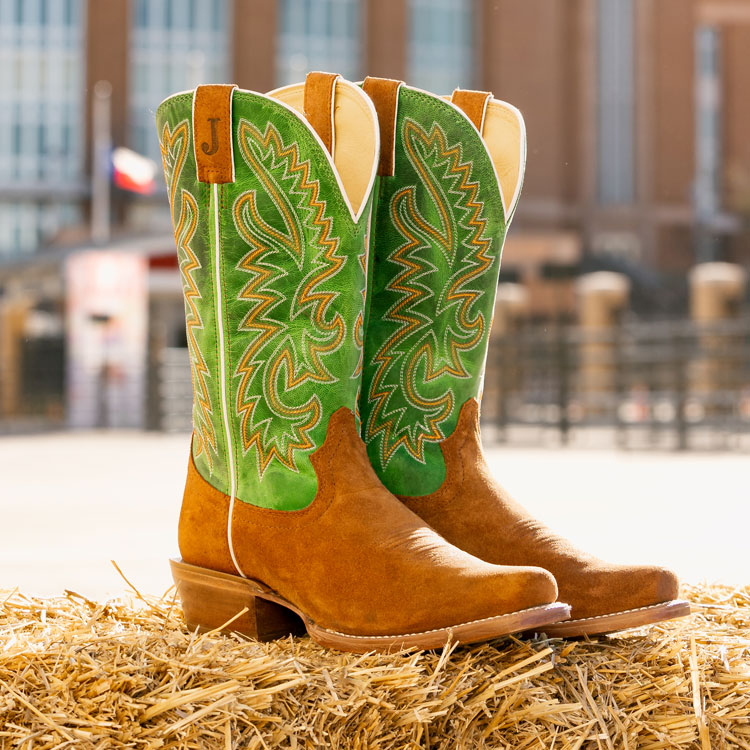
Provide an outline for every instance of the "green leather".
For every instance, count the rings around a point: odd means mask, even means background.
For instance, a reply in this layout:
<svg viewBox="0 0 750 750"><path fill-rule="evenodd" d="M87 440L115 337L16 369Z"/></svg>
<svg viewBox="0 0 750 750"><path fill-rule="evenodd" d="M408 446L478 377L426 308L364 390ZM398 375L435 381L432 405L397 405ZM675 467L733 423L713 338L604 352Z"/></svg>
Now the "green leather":
<svg viewBox="0 0 750 750"><path fill-rule="evenodd" d="M446 476L440 442L453 433L461 406L480 392L506 225L501 195L493 165L478 132L458 109L441 98L401 85L397 109L394 176L380 178L371 252L373 266L369 318L366 330L362 399L360 405L364 438L372 464L385 486L396 495L421 496L438 490Z"/></svg>
<svg viewBox="0 0 750 750"><path fill-rule="evenodd" d="M309 457L325 438L329 417L342 406L356 412L360 384L366 272L366 232L372 204L371 194L357 222L353 219L327 153L302 118L272 98L235 90L231 109L235 182L216 186L197 181L191 129L192 92L171 97L158 108L157 119L183 285L194 394L193 458L200 474L219 491L231 494L230 463L235 467L235 496L242 501L269 508L292 510L306 507L316 496L317 480ZM215 211L219 222L220 273L215 274ZM218 328L224 325L223 369ZM226 406L223 410L221 380L225 376ZM222 310L217 307L217 291L223 298Z"/></svg>

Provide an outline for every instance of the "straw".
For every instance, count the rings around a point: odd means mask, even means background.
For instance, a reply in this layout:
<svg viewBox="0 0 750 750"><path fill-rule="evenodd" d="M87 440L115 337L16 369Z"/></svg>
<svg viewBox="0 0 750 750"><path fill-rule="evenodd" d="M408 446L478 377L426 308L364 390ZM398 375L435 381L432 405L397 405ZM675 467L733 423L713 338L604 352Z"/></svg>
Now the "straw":
<svg viewBox="0 0 750 750"><path fill-rule="evenodd" d="M162 599L143 596L97 603L72 592L48 600L15 592L0 592L0 748L127 748L298 748L432 748L545 748L564 749L750 748L750 587L687 586L682 593L695 603L695 614L688 618L588 641L510 638L476 646L451 646L434 652L353 655L320 648L307 637L260 643L214 631L199 637L187 631L172 591Z"/></svg>

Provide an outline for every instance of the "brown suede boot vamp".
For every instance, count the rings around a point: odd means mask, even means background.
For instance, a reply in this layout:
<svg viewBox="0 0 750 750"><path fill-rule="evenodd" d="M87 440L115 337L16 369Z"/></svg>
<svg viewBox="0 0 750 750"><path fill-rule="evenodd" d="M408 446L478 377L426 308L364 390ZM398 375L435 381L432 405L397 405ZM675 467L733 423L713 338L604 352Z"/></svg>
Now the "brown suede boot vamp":
<svg viewBox="0 0 750 750"><path fill-rule="evenodd" d="M321 642L332 643L330 634L364 639L361 650L398 645L439 646L449 637L469 643L474 636L459 626L480 622L482 636L503 634L526 628L517 617L504 620L500 617L526 611L536 620L557 621L566 617L567 607L553 603L558 595L554 579L547 571L530 566L506 567L482 561L446 542L383 487L370 465L351 411L341 408L330 420L326 441L312 457L320 487L314 503L300 511L278 511L235 501L231 526L235 557L243 575L264 585L282 601L304 616L309 632ZM206 482L195 469L191 459L179 528L179 544L183 559L189 565L238 576L227 542L229 498ZM353 650L351 639L336 646ZM328 632L311 631L311 624ZM397 636L420 636L406 640Z"/></svg>
<svg viewBox="0 0 750 750"><path fill-rule="evenodd" d="M539 566L549 570L557 581L560 600L571 605L571 621L545 629L550 634L579 635L584 633L607 632L690 613L688 604L676 601L680 584L674 573L661 567L610 564L583 552L533 518L492 477L483 455L479 431L479 408L476 400L471 399L463 405L455 432L441 444L448 476L439 490L427 496L401 498L406 505L449 541L469 553L494 564Z"/></svg>

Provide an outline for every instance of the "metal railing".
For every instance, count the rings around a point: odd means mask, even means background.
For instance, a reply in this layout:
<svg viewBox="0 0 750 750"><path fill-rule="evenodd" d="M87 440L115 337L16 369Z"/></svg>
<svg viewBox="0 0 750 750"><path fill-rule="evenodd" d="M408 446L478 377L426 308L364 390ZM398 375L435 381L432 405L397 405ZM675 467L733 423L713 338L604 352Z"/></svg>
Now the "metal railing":
<svg viewBox="0 0 750 750"><path fill-rule="evenodd" d="M746 319L702 326L691 321L627 322L611 330L589 330L560 324L523 326L515 332L493 340L489 353L483 401L483 419L497 440L539 441L541 432L554 434L562 443L585 440L586 444L613 443L622 447L705 448L747 448L750 437L750 320Z"/></svg>
<svg viewBox="0 0 750 750"><path fill-rule="evenodd" d="M750 318L703 327L690 321L629 321L612 330L592 331L560 323L525 325L512 333L492 339L487 363L482 412L486 438L515 443L564 443L617 446L627 448L714 449L750 449ZM0 419L0 433L65 427L66 423L63 342L42 341L25 347L18 372L0 371L0 378L14 376L16 398L5 404ZM170 347L154 353L149 366L144 427L167 431L190 430L192 399L189 363L186 347Z"/></svg>

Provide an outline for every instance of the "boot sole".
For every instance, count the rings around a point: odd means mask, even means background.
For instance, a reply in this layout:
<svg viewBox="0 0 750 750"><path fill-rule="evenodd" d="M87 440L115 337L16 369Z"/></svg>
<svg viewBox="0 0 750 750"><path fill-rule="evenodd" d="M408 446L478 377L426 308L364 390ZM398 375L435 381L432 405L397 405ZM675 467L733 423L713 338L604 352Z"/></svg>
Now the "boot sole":
<svg viewBox="0 0 750 750"><path fill-rule="evenodd" d="M545 626L569 617L570 607L558 602L501 615L415 633L391 635L352 635L324 628L314 622L295 606L258 581L211 570L172 559L170 565L182 604L184 616L189 629L204 632L219 630L239 633L263 642L290 635L303 635L306 631L314 641L323 646L349 652L394 651L406 648L433 649L442 647L448 642L472 643L500 637L526 630L547 630Z"/></svg>
<svg viewBox="0 0 750 750"><path fill-rule="evenodd" d="M691 606L689 602L684 600L672 600L664 603L603 615L585 618L573 619L548 626L543 631L546 635L554 637L570 637L605 634L686 616L691 614Z"/></svg>

